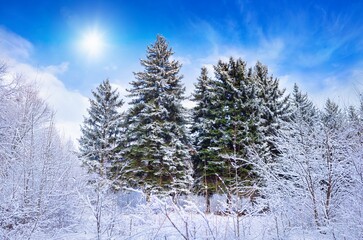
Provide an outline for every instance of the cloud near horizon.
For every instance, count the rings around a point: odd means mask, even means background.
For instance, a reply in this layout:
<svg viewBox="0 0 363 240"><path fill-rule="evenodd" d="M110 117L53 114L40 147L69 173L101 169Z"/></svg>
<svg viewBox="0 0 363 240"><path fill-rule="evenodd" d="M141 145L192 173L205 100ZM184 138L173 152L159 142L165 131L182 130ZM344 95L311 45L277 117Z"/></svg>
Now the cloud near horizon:
<svg viewBox="0 0 363 240"><path fill-rule="evenodd" d="M88 106L88 98L84 96L77 91L68 89L59 78L61 74L68 70L69 65L66 61L57 65L52 65L36 67L32 65L30 59L34 50L33 45L28 41L20 36L1 28L0 29L0 59L8 66L8 74L13 76L17 75L22 77L20 80L34 85L38 88L40 97L44 99L47 103L55 112L56 127L60 131L61 135L72 140L76 140L80 135L80 130L79 126L83 120L82 116L86 114L86 109Z"/></svg>

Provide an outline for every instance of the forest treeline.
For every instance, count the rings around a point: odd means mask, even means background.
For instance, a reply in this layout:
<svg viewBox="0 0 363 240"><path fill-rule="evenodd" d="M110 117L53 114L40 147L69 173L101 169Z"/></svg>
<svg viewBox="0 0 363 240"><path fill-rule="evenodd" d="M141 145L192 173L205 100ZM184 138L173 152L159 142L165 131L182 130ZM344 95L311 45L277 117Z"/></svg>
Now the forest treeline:
<svg viewBox="0 0 363 240"><path fill-rule="evenodd" d="M295 84L292 94L287 94L279 86L279 80L269 73L267 67L258 61L253 67L247 67L247 63L241 59L231 58L227 61L220 61L214 65L214 78L203 66L190 99L196 104L190 111L182 106L185 90L181 82L180 63L170 57L174 54L163 36L157 36L156 42L148 47L146 59L141 61L144 70L136 73L129 90L130 108L124 113L119 112L123 102L115 89L111 88L109 81L105 80L93 93L93 98L82 128L82 135L80 139L81 155L91 170L110 180L114 190L129 188L141 189L146 195L168 195L174 197L191 193L205 196L205 212L210 212L210 198L215 194L225 194L231 211L240 211L232 208L233 197L248 198L254 203L259 202L260 212L274 210L294 218L292 222L319 227L326 226L338 219L347 218L362 219L362 207L357 202L362 203L362 152L362 137L363 103L358 110L352 106L342 109L328 98L323 109L318 109ZM348 215L345 211L347 206L352 210Z"/></svg>
<svg viewBox="0 0 363 240"><path fill-rule="evenodd" d="M343 108L327 98L324 109L319 109L296 85L290 94L279 86L279 80L268 71L268 67L258 62L251 68L241 58L215 62L213 73L202 67L193 92L189 99L195 103L192 109L183 108L183 101L187 99L180 72L181 64L172 57L174 53L163 36L157 36L156 41L147 48L145 60L140 60L144 71L136 72L128 91L129 107L126 112L120 111L125 102L116 89L112 88L109 80L104 80L92 93L87 115L82 123L79 150L75 150L71 143L62 139L54 126L54 113L38 95L37 90L20 78L7 78L6 63L0 66L0 236L9 239L47 239L50 235L56 238L83 229L93 218L96 239L106 238L131 236L134 225L146 227L123 212L121 201L127 192L139 192L145 197L145 204L155 205L155 197L159 199L171 198L172 212L164 205L147 210L138 208L146 217L152 219L159 214L166 216L156 232L147 237L168 235L160 231L166 218L184 239L191 239L193 231L187 228L192 222L185 217L181 198L190 205L194 197L203 198L202 208L193 211L206 222L199 234L205 234L210 239L220 236L240 237L240 217L265 217L274 221L274 239L288 238L290 230L315 230L338 239L360 239L363 234L363 100L358 107L351 106ZM211 228L213 222L208 220L209 213L235 217L237 227L224 235ZM173 211L182 217L185 233L170 217ZM218 196L223 196L224 205L217 212L211 201ZM129 226L119 223L130 220Z"/></svg>

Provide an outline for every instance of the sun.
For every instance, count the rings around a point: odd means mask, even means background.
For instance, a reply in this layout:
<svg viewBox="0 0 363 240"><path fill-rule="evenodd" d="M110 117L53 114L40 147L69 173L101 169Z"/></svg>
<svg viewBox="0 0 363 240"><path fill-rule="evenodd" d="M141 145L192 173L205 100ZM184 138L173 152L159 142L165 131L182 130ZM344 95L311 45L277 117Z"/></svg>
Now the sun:
<svg viewBox="0 0 363 240"><path fill-rule="evenodd" d="M105 45L102 33L95 29L90 31L89 31L84 34L80 42L80 49L90 57L95 58L100 56L104 50Z"/></svg>

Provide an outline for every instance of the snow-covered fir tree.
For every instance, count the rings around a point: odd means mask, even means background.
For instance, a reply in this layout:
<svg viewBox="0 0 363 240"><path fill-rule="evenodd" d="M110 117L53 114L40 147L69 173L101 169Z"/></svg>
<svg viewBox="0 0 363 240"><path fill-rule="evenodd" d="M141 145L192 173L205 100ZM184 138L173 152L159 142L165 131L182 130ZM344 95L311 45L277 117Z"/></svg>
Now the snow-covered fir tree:
<svg viewBox="0 0 363 240"><path fill-rule="evenodd" d="M336 103L329 99L326 102L323 114L323 122L325 126L331 129L336 129L340 127L338 126L341 126L343 120L341 111L339 107Z"/></svg>
<svg viewBox="0 0 363 240"><path fill-rule="evenodd" d="M291 120L295 122L302 120L307 123L309 123L309 121L312 125L315 120L316 122L316 116L318 115L318 111L311 101L308 98L307 94L303 94L300 90L297 84L294 84L294 86L292 94L289 101L291 109Z"/></svg>
<svg viewBox="0 0 363 240"><path fill-rule="evenodd" d="M192 129L194 140L194 146L197 152L193 160L196 180L194 188L210 195L217 192L221 193L246 195L246 191L251 193L255 190L253 186L258 178L252 170L251 164L247 164L248 150L252 148L257 148L259 153L263 153L266 160L277 154L273 144L274 138L284 117L289 114L287 97L281 99L284 92L278 88L278 80L268 76L267 68L258 62L255 68L247 68L247 64L243 60L230 58L228 62L219 61L215 67L215 79L209 79L206 73L206 69L203 69L194 94L194 100L197 104L193 112L193 125Z"/></svg>
<svg viewBox="0 0 363 240"><path fill-rule="evenodd" d="M235 60L231 57L228 63L220 61L215 67L215 72L216 90L218 97L218 102L217 107L220 111L216 120L217 130L220 137L214 140L218 143L220 157L224 160L224 171L220 173L230 193L238 194L242 192L242 188L246 185L251 176L250 166L245 164L241 159L247 158L247 147L255 141L256 137L256 99L256 92L252 80L252 75L245 62L240 59Z"/></svg>
<svg viewBox="0 0 363 240"><path fill-rule="evenodd" d="M123 105L123 101L120 97L116 89L112 89L109 80L105 80L97 87L96 91L92 91L94 99L90 99L90 106L88 110L88 116L84 118L84 122L81 128L82 134L79 140L80 150L80 155L85 164L89 166L91 171L98 173L103 179L109 179L114 181L114 187L116 187L120 178L120 172L123 163L121 156L122 146L124 142L123 129L123 113L121 113L121 108Z"/></svg>
<svg viewBox="0 0 363 240"><path fill-rule="evenodd" d="M186 112L181 103L184 98L183 94L185 90L181 83L182 76L179 73L181 66L178 61L170 59L173 53L166 40L163 36L158 35L156 42L147 48L147 55L145 60L141 60L141 64L145 69L144 71L135 73L136 80L130 83L132 87L129 91L131 99L131 107L128 113L127 120L128 132L127 130L128 146L126 150L126 156L128 163L125 176L129 186L142 189L147 195L152 194L169 194L174 196L178 194L189 192L190 186L192 182L191 173L191 165L188 140L186 126Z"/></svg>
<svg viewBox="0 0 363 240"><path fill-rule="evenodd" d="M275 137L283 122L288 120L290 116L289 96L284 96L285 89L280 89L278 79L269 75L267 66L266 66L259 62L258 61L254 67L253 76L257 88L258 94L258 109L259 113L258 134L258 144L256 145L261 155L263 155L266 161L272 161L278 154L277 147L275 141Z"/></svg>
<svg viewBox="0 0 363 240"><path fill-rule="evenodd" d="M218 138L215 124L218 114L218 110L214 107L217 102L214 82L208 75L207 68L203 67L195 85L195 89L192 95L192 99L196 104L192 111L192 124L191 131L193 142L193 146L196 152L192 157L194 174L194 191L198 194L204 195L206 199L206 212L210 212L210 198L214 193L219 192L222 185L220 177L216 174L223 172L223 161L219 156L215 139Z"/></svg>

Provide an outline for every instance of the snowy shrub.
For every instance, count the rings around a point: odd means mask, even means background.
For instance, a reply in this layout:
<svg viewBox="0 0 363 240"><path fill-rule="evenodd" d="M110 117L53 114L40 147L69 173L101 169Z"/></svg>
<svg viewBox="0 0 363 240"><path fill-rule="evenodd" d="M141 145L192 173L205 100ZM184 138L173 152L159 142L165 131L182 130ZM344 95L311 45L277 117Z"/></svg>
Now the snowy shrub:
<svg viewBox="0 0 363 240"><path fill-rule="evenodd" d="M75 224L74 214L78 201L74 187L76 183L74 178L78 167L77 160L72 152L72 145L63 141L59 136L54 126L52 113L44 102L39 98L35 89L17 80L7 83L0 79L0 137L0 228L5 238L29 238L38 232L56 232L70 227Z"/></svg>

